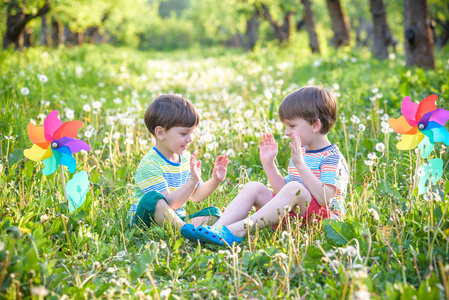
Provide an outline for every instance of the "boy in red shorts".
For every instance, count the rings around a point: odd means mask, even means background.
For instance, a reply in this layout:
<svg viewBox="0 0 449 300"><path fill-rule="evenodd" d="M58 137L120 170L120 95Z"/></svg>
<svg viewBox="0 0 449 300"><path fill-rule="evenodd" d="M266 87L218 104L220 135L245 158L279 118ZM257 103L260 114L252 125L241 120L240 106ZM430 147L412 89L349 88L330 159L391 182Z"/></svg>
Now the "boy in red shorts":
<svg viewBox="0 0 449 300"><path fill-rule="evenodd" d="M338 219L345 213L344 200L349 179L349 172L344 158L337 146L329 142L327 135L337 119L337 104L334 95L326 88L315 86L305 86L291 93L284 98L279 108L280 119L285 125L285 135L290 138L291 157L288 168L288 176L282 177L276 166L275 161L278 151L278 146L271 134L263 134L263 140L259 144L261 161L274 194L268 187L258 182L251 182L245 185L220 218L212 227L187 225L180 232L185 236L196 235L200 240L221 245L239 242L248 233L245 224L253 227L256 223L261 228L271 224L277 224L283 219L286 209L290 211L290 216L298 217L291 211L293 207L299 206L299 217L303 217L303 224L315 217L319 219L329 218ZM249 212L254 205L258 209L255 213L248 217Z"/></svg>

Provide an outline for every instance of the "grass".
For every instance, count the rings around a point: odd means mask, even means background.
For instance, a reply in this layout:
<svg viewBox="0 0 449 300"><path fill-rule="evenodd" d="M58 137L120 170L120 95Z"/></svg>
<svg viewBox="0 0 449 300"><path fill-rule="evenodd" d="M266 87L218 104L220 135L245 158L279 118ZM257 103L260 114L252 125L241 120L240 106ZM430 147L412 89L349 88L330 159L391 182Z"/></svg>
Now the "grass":
<svg viewBox="0 0 449 300"><path fill-rule="evenodd" d="M171 299L186 298L304 298L408 299L413 297L430 299L449 298L449 258L448 185L446 172L425 196L418 196L413 179L417 163L415 152L396 150L397 134L389 131L385 124L389 117L399 118L401 101L405 95L418 102L431 93L439 95L438 107L449 109L449 51L437 53L437 71L405 67L403 55L399 53L387 61L374 61L366 49L327 50L324 57L313 55L299 48L279 49L267 47L250 53L218 48L188 50L169 53L147 52L103 46L84 46L79 48L53 50L34 48L21 53L6 51L0 53L1 145L0 186L0 298L139 298ZM210 178L214 157L225 152L231 159L226 180L210 198L198 204L188 203L187 210L191 212L212 205L224 208L247 181L267 182L258 155L257 145L261 132L272 132L281 145L277 161L281 171L285 175L289 152L282 126L277 117L277 107L287 93L307 83L322 83L334 90L339 100L339 120L330 133L330 140L339 145L351 167L351 181L346 199L347 216L344 222L325 222L323 227L302 229L294 221L285 228L256 230L239 247L223 248L191 244L169 228L154 228L144 231L129 227L126 218L132 194L133 172L153 142L142 122L144 110L160 93L179 93L195 103L202 115L199 132L189 151L196 151L203 162L203 180ZM78 137L90 144L92 151L76 154L77 171L86 170L92 185L83 206L69 215L62 191L59 171L47 177L41 174L43 164L23 159L22 150L32 147L25 128L32 118L40 126L50 110L58 110L62 121L73 119L84 122ZM447 166L448 154L444 145L437 144L431 157L441 157ZM47 75L48 82L39 81L38 74ZM23 87L30 89L28 96L21 93ZM73 176L65 170L66 180Z"/></svg>

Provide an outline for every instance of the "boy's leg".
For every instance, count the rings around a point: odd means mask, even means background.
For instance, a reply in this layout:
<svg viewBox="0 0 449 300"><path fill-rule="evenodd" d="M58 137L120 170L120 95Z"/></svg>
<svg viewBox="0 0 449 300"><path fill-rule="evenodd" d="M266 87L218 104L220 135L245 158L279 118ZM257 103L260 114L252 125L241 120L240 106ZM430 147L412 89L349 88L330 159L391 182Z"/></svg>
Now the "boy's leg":
<svg viewBox="0 0 449 300"><path fill-rule="evenodd" d="M210 225L214 223L218 220L218 217L214 216L199 216L201 217L196 217L189 220L188 223L192 223L195 227L197 227L201 225Z"/></svg>
<svg viewBox="0 0 449 300"><path fill-rule="evenodd" d="M160 226L164 226L164 225L168 224L175 227L175 229L181 228L185 223L181 220L181 218L177 215L173 209L171 209L165 200L162 199L157 202L154 214L154 219L156 223Z"/></svg>
<svg viewBox="0 0 449 300"><path fill-rule="evenodd" d="M257 223L261 229L267 225L277 223L283 218L284 214L289 214L283 209L287 206L291 208L297 205L299 205L301 209L301 214L304 214L303 209L305 210L305 202L310 203L312 196L305 186L298 182L293 181L284 186L278 194L265 205L250 217L250 219L254 225ZM235 236L242 237L246 235L247 231L244 225L247 220L242 220L227 226L227 227ZM300 194L296 197L297 190L301 190ZM279 210L280 216L278 213Z"/></svg>
<svg viewBox="0 0 449 300"><path fill-rule="evenodd" d="M273 194L266 186L259 182L248 182L242 189L239 193L228 206L223 214L220 218L211 228L216 228L221 225L225 225L226 226L245 219L248 215L253 205L258 209L265 206L273 197Z"/></svg>

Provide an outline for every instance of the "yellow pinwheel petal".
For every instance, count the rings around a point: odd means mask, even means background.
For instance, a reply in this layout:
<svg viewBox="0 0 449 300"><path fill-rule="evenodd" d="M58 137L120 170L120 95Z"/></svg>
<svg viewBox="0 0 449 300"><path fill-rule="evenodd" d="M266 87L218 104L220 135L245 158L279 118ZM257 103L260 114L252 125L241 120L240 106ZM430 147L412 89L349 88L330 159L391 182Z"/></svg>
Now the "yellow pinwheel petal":
<svg viewBox="0 0 449 300"><path fill-rule="evenodd" d="M397 148L400 150L407 150L416 148L420 142L424 139L424 134L423 134L420 132L416 133L418 134L413 135L409 135L403 134L402 137L402 141L397 144Z"/></svg>
<svg viewBox="0 0 449 300"><path fill-rule="evenodd" d="M38 162L48 158L52 156L53 154L50 146L46 149L43 149L34 143L31 149L25 149L23 153L24 153L24 156L31 160Z"/></svg>

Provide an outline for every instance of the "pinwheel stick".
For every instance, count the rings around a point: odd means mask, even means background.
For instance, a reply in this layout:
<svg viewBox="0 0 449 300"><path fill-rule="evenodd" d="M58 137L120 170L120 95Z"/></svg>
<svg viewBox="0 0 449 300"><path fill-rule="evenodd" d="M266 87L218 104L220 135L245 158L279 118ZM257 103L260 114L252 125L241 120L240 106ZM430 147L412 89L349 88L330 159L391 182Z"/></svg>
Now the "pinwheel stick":
<svg viewBox="0 0 449 300"><path fill-rule="evenodd" d="M61 178L64 194L64 199L67 203L68 205L68 200L66 188L65 177L64 173L63 166L61 163L60 165Z"/></svg>

